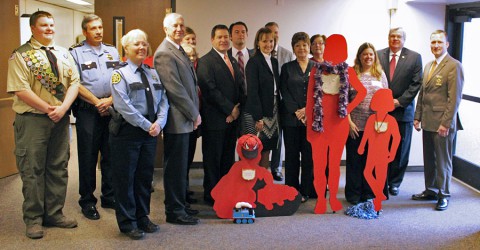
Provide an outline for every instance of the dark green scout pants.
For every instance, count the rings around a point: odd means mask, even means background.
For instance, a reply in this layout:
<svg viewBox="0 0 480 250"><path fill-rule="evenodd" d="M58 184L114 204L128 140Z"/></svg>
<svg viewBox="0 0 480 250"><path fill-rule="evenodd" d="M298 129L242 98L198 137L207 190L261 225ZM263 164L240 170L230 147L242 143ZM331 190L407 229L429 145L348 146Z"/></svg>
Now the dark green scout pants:
<svg viewBox="0 0 480 250"><path fill-rule="evenodd" d="M24 196L23 209L23 217L25 224L29 225L36 224L41 224L45 221L55 221L63 216L62 211L65 201L68 177L67 167L70 154L69 149L69 118L67 114L60 122L55 123L46 115L28 113L23 114L17 114L14 123L15 147L16 162L23 184L22 192Z"/></svg>

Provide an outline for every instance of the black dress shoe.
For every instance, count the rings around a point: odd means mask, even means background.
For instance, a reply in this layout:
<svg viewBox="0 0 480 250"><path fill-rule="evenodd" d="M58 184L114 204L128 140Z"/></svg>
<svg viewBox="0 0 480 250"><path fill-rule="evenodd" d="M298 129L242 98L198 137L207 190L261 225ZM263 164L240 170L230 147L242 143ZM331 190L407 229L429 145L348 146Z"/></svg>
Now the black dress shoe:
<svg viewBox="0 0 480 250"><path fill-rule="evenodd" d="M438 199L437 195L431 195L425 193L425 192L421 192L423 193L417 194L412 195L412 199L415 200L421 200L425 201L430 200L436 200Z"/></svg>
<svg viewBox="0 0 480 250"><path fill-rule="evenodd" d="M134 240L138 240L142 239L145 235L145 232L137 228L134 229L128 232L121 232L124 234L130 238L130 239Z"/></svg>
<svg viewBox="0 0 480 250"><path fill-rule="evenodd" d="M389 189L389 191L390 195L395 196L397 196L399 193L399 188L394 186L391 186Z"/></svg>
<svg viewBox="0 0 480 250"><path fill-rule="evenodd" d="M275 171L272 175L274 180L277 181L283 181L283 174L280 172L279 171Z"/></svg>
<svg viewBox="0 0 480 250"><path fill-rule="evenodd" d="M301 203L304 203L308 201L309 200L309 196L305 195L302 195Z"/></svg>
<svg viewBox="0 0 480 250"><path fill-rule="evenodd" d="M182 215L184 216L174 217L168 217L167 215L166 222L174 224L183 225L197 225L199 221L199 219L191 216L189 215Z"/></svg>
<svg viewBox="0 0 480 250"><path fill-rule="evenodd" d="M199 210L197 210L189 208L186 207L185 210L186 213L191 216L194 215L195 215L199 214Z"/></svg>
<svg viewBox="0 0 480 250"><path fill-rule="evenodd" d="M444 198L439 198L437 203L435 209L439 211L443 211L447 209L448 207L448 203L449 203L448 199Z"/></svg>
<svg viewBox="0 0 480 250"><path fill-rule="evenodd" d="M159 225L155 224L150 221L147 221L149 222L145 225L138 225L138 228L147 233L153 233L159 231L160 229Z"/></svg>
<svg viewBox="0 0 480 250"><path fill-rule="evenodd" d="M95 206L96 205L87 205L83 207L82 208L82 212L85 217L91 220L96 220L100 219L100 216Z"/></svg>

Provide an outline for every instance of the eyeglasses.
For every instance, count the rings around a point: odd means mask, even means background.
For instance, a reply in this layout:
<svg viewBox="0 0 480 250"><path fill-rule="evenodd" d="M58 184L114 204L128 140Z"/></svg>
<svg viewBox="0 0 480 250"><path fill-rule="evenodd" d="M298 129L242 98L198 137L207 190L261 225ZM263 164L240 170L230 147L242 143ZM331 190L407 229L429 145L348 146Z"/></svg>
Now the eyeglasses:
<svg viewBox="0 0 480 250"><path fill-rule="evenodd" d="M315 42L311 44L313 45L311 46L321 46L326 44L323 42L318 42L320 43Z"/></svg>

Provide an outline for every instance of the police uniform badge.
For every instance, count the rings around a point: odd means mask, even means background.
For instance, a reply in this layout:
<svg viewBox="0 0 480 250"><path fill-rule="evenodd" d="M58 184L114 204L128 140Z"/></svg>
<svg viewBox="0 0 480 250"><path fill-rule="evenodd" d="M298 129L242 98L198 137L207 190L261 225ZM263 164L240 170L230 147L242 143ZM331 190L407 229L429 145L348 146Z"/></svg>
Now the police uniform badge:
<svg viewBox="0 0 480 250"><path fill-rule="evenodd" d="M119 73L118 72L114 72L112 75L112 76L111 80L112 84L116 84L120 82L121 81L121 77Z"/></svg>
<svg viewBox="0 0 480 250"><path fill-rule="evenodd" d="M110 54L108 54L106 55L108 60L113 60L113 56Z"/></svg>

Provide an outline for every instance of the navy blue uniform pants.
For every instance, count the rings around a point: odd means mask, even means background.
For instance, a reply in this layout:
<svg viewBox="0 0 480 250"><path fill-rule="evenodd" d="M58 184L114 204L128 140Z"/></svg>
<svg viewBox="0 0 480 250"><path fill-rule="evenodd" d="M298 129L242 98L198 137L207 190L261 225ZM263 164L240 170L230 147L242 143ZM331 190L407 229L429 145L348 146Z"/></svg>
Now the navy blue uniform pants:
<svg viewBox="0 0 480 250"><path fill-rule="evenodd" d="M79 202L80 206L95 205L98 199L93 195L96 188L96 169L99 151L100 153L100 164L102 176L101 179L101 200L102 204L113 204L114 200L113 188L111 181L111 169L109 145L108 146L109 136L108 125L110 120L110 116L100 116L97 110L93 105L80 101L84 105L80 105L76 114L77 147L78 149L79 183L79 191L80 197Z"/></svg>
<svg viewBox="0 0 480 250"><path fill-rule="evenodd" d="M121 232L128 232L136 228L140 224L146 225L149 221L148 216L150 212L151 191L151 187L153 176L157 138L151 136L145 131L139 128L126 123L121 129L117 136L110 135L110 145L112 156L112 177L115 194L117 222Z"/></svg>

